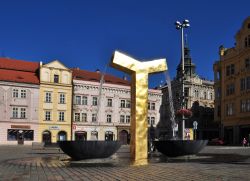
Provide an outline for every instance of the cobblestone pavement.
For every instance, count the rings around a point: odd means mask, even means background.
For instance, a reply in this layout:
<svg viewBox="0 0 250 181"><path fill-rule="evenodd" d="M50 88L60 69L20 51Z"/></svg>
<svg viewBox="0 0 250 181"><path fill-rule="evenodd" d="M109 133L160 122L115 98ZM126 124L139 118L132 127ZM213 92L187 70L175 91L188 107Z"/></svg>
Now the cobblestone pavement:
<svg viewBox="0 0 250 181"><path fill-rule="evenodd" d="M0 181L11 180L29 180L33 181L40 180L49 180L53 181L58 180L60 181L65 180L102 180L106 181L113 180L152 180L172 180L176 181L183 180L201 180L222 181L226 180L239 181L250 180L250 147L229 147L207 146L202 152L195 156L171 158L167 158L159 153L153 153L149 158L149 165L145 166L130 166L129 161L128 154L124 153L119 153L108 159L92 161L71 162L67 156L54 149L36 150L32 150L30 146L0 146Z"/></svg>

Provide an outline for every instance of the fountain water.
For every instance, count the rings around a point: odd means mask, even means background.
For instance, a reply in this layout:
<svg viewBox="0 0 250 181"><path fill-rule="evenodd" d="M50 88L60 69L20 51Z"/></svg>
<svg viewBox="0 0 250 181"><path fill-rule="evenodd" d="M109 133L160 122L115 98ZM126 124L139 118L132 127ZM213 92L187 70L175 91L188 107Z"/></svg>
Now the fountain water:
<svg viewBox="0 0 250 181"><path fill-rule="evenodd" d="M172 90L171 85L171 81L170 76L168 71L167 69L164 73L166 80L168 88L169 104L170 114L170 118L172 130L173 135L172 133L172 135L173 137L171 138L175 139L176 137L175 131L177 126L177 124L175 120L175 113L173 103Z"/></svg>
<svg viewBox="0 0 250 181"><path fill-rule="evenodd" d="M172 126L173 135L172 139L168 140L164 140L156 141L154 143L158 151L166 155L171 157L187 155L193 154L197 154L200 151L206 146L207 142L207 140L187 140L177 139L177 137L175 133L176 124L175 117L175 113L173 103L172 93L170 76L168 71L165 71L165 77L167 82L168 90L169 102L170 114L171 128Z"/></svg>

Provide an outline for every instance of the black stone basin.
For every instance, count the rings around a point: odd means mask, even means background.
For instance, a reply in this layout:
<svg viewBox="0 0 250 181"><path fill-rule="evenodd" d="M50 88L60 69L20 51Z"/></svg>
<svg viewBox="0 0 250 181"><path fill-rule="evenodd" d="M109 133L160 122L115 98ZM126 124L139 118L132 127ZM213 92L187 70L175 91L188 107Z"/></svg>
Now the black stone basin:
<svg viewBox="0 0 250 181"><path fill-rule="evenodd" d="M58 143L63 152L70 156L72 159L77 160L89 159L100 158L106 158L110 156L116 152L120 147L121 146L121 142L117 141L59 141Z"/></svg>
<svg viewBox="0 0 250 181"><path fill-rule="evenodd" d="M160 141L154 141L155 146L157 150L167 156L172 157L188 155L196 154L202 150L207 144L208 140L162 140Z"/></svg>

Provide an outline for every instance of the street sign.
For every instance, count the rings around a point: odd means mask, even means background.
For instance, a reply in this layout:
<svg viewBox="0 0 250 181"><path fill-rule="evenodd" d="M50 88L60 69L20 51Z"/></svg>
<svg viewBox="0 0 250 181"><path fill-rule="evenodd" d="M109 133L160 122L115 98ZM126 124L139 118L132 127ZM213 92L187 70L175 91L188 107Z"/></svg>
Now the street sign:
<svg viewBox="0 0 250 181"><path fill-rule="evenodd" d="M199 122L195 121L193 123L193 129L197 129L198 123Z"/></svg>

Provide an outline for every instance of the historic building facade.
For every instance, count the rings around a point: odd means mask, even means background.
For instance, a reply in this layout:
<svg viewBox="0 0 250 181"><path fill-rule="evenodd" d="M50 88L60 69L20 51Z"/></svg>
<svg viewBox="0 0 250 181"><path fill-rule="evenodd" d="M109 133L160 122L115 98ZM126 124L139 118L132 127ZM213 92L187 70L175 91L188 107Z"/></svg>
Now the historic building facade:
<svg viewBox="0 0 250 181"><path fill-rule="evenodd" d="M202 139L209 139L213 138L218 137L218 125L213 122L214 102L214 85L213 81L203 79L198 76L195 71L196 67L192 60L190 53L190 50L186 44L184 50L184 89L185 109L191 109L193 114L185 123L185 128L193 128L193 121L198 121L197 138ZM172 136L172 132L170 115L169 93L168 84L158 87L163 93L161 115L161 120L159 125L159 129L161 129L164 135ZM172 99L174 112L182 108L182 71L181 69L182 65L181 61L177 67L177 73L175 78L171 82ZM180 128L181 125L179 121L178 127ZM178 122L178 118L174 119Z"/></svg>
<svg viewBox="0 0 250 181"><path fill-rule="evenodd" d="M214 116L216 121L221 122L222 125L221 130L221 137L225 139L225 141L231 144L239 144L244 137L250 139L250 73L250 16L243 23L241 29L237 32L235 36L236 42L235 47L229 48L220 47L219 52L220 56L220 60L215 62L213 67L214 71L215 89L215 111Z"/></svg>
<svg viewBox="0 0 250 181"><path fill-rule="evenodd" d="M46 64L40 63L40 85L39 108L39 141L47 143L55 142L59 140L71 140L71 120L72 98L72 71L65 66L61 63L56 60Z"/></svg>
<svg viewBox="0 0 250 181"><path fill-rule="evenodd" d="M34 141L38 141L38 112L39 90L39 78L38 74L39 68L39 63L30 62L5 58L0 58L0 144L30 144Z"/></svg>
<svg viewBox="0 0 250 181"><path fill-rule="evenodd" d="M130 83L126 80L106 74L102 75L99 71L95 72L91 72L77 69L73 69L73 97L74 101L73 108L73 140L119 140L126 144L129 142L130 128L130 122L131 118L130 113L130 107L131 103L130 98ZM154 127L158 124L160 117L159 111L161 102L161 91L157 90L149 89L148 118L148 126L152 125ZM101 104L97 104L99 100Z"/></svg>

